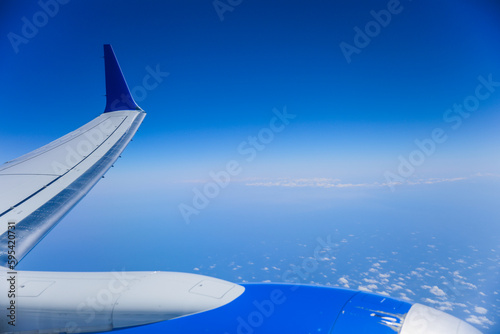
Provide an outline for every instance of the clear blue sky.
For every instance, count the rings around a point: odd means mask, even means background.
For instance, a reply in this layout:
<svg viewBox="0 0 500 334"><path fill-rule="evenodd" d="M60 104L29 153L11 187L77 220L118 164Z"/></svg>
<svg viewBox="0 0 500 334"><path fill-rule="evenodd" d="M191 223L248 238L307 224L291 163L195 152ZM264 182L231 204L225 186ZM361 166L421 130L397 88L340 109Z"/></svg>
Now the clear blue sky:
<svg viewBox="0 0 500 334"><path fill-rule="evenodd" d="M119 1L67 1L56 8L48 6L49 16L37 1L7 1L1 3L0 93L4 114L0 129L0 140L10 143L1 148L0 157L6 160L66 133L103 110L104 94L102 43L112 43L131 89L147 95L137 97L140 106L149 113L141 134L141 159L154 160L156 166L167 166L179 177L199 179L207 176L208 171L221 169L231 154L238 156L237 145L269 125L273 108L286 108L296 117L245 170L241 177L326 177L354 181L384 182L384 171L397 171L400 155L407 158L416 147L413 140L431 138L432 129L443 128L448 139L411 175L422 177L464 177L478 172L492 173L498 170L500 160L496 154L500 141L498 133L500 89L494 92L456 129L443 120L446 110L474 95L479 75L500 82L499 42L500 6L493 1L402 1L398 4L394 1L242 1L219 15L212 1ZM347 60L340 46L343 42L355 47L356 27L372 35ZM142 89L148 68L162 72L157 87L147 90ZM370 25L375 19L371 11L379 13L389 7L393 10L389 23ZM34 32L26 22L37 25Z"/></svg>

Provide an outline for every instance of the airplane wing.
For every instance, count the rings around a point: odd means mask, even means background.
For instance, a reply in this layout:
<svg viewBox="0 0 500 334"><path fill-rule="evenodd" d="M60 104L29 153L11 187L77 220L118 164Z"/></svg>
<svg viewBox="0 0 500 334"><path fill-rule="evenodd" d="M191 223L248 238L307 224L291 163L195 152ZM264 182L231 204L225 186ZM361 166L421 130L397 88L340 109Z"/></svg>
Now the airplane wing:
<svg viewBox="0 0 500 334"><path fill-rule="evenodd" d="M105 111L99 116L80 128L34 151L0 166L0 266L15 266L65 215L73 207L87 194L118 158L132 138L146 115L133 100L111 46L104 45L107 100ZM8 255L9 227L15 226L15 256Z"/></svg>

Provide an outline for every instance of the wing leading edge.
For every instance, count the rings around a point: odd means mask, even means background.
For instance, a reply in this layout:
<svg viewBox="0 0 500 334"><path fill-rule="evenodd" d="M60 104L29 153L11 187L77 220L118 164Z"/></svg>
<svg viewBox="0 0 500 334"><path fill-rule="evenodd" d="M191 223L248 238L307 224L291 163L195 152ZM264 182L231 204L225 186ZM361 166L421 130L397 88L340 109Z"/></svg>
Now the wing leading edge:
<svg viewBox="0 0 500 334"><path fill-rule="evenodd" d="M134 102L113 51L110 45L104 45L105 58L106 90L107 101L104 113L80 128L34 151L0 166L0 266L15 266L64 216L72 208L87 194L118 158L133 137L146 115ZM9 226L15 226L15 259L8 257Z"/></svg>

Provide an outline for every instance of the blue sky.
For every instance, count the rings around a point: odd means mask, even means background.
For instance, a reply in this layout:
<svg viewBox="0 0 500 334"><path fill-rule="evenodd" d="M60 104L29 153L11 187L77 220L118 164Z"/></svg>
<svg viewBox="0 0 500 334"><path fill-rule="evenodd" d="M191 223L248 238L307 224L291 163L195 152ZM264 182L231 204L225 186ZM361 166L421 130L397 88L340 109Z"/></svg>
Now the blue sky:
<svg viewBox="0 0 500 334"><path fill-rule="evenodd" d="M222 21L211 1L160 2L156 1L121 1L119 6L110 1L70 1L59 5L55 14L43 22L42 7L38 2L3 1L2 5L1 42L1 96L6 113L0 129L4 138L20 138L0 152L6 160L67 132L101 111L104 103L102 44L112 43L131 88L135 90L140 106L150 114L142 129L141 159L154 160L156 166L168 166L177 173L201 177L227 158L243 140L265 128L273 116L272 109L285 107L296 117L252 164L246 177L327 177L354 180L369 178L383 183L385 170L397 170L399 154L407 157L416 148L413 140L429 138L433 129L443 127L449 138L414 173L426 177L455 177L498 171L499 159L493 153L500 141L496 129L500 91L493 92L455 131L443 119L445 111L474 93L480 76L500 81L499 48L497 41L500 9L493 1L461 2L401 1L386 27L380 26L368 43L351 55L349 64L340 47L343 42L355 46L356 27L364 31L375 20L372 12L387 11L390 1L367 2L287 1L272 2L245 1L222 14ZM149 69L160 73L158 85L149 91L141 88ZM36 33L20 42L12 34L23 38L24 19L40 24ZM163 154L155 154L159 146Z"/></svg>
<svg viewBox="0 0 500 334"><path fill-rule="evenodd" d="M198 272L235 281L280 280L267 274L235 274L233 268L212 272L208 268L213 261L222 266L247 256L255 263L267 261L260 256L273 253L274 245L284 254L306 254L297 244L313 244L316 236L338 235L341 240L351 233L362 240L344 253L365 256L375 247L381 259L395 253L382 241L397 233L395 263L405 263L409 259L466 271L466 263L475 263L485 274L481 289L462 294L463 302L488 307L487 319L472 319L487 328L498 310L499 299L491 294L498 289L498 225L500 121L500 5L493 0L463 1L269 1L251 0L233 1L228 10L219 14L212 1L61 1L25 1L3 0L0 4L0 98L3 112L0 124L0 161L7 161L56 139L100 114L106 106L102 44L111 43L137 102L148 114L136 137L115 167L82 203L21 263L20 269L47 270L170 270ZM236 161L241 169L188 226L179 211L179 204L192 205L194 191L213 181L211 174L225 171L229 162ZM90 253L86 239L102 246ZM414 300L426 303L425 287ZM285 123L275 116L286 112L292 116ZM347 56L342 50L347 44L357 50ZM349 279L369 269L353 268ZM391 190L387 177L402 184ZM259 140L252 153L251 137ZM454 314L462 318L469 316L456 309ZM411 253L404 245L411 245L419 250ZM419 252L429 244L438 248ZM461 112L454 106L466 104Z"/></svg>

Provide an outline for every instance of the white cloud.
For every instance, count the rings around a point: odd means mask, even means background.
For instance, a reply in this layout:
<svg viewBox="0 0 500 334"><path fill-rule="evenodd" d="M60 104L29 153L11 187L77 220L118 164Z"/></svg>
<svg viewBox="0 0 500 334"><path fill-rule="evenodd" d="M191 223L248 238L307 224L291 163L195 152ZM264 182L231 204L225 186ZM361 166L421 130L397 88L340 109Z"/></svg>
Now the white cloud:
<svg viewBox="0 0 500 334"><path fill-rule="evenodd" d="M432 178L410 179L403 182L366 182L362 183L350 182L344 182L340 179L319 177L307 178L262 178L258 177L244 178L236 178L229 181L232 183L239 183L248 186L271 187L289 187L293 188L302 187L327 188L381 188L402 185L410 186L421 185L428 185L447 182L458 182L474 178L487 177L492 177L499 178L500 175L483 173L478 173L469 176L450 178ZM204 184L213 180L207 177L207 178L194 179L176 180L175 183L185 183Z"/></svg>
<svg viewBox="0 0 500 334"><path fill-rule="evenodd" d="M468 322L477 325L481 326L486 327L489 325L494 325L494 322L490 320L484 316L480 316L472 315L465 320Z"/></svg>
<svg viewBox="0 0 500 334"><path fill-rule="evenodd" d="M339 179L327 178L289 178L267 179L260 179L256 178L249 180L242 180L246 186L273 187L289 187L294 188L301 187L324 188L344 188L365 187L363 188L372 187L386 187L396 185L426 185L447 182L455 182L468 179L471 177L458 177L454 178L437 178L417 179L407 180L404 182L383 183L379 182L359 183L343 182ZM475 177L480 177L483 175L475 175Z"/></svg>
<svg viewBox="0 0 500 334"><path fill-rule="evenodd" d="M451 302L447 301L439 301L428 298L426 298L423 300L425 303L432 304L437 309L443 311L452 311L453 309L453 305Z"/></svg>
<svg viewBox="0 0 500 334"><path fill-rule="evenodd" d="M420 286L424 289L428 289L430 292L431 293L436 296L441 297L446 295L446 293L438 287L436 286L431 287L427 285L422 285L424 286Z"/></svg>
<svg viewBox="0 0 500 334"><path fill-rule="evenodd" d="M421 277L423 276L416 271L412 271L411 270L410 275L420 277Z"/></svg>
<svg viewBox="0 0 500 334"><path fill-rule="evenodd" d="M404 293L400 293L399 296L400 294L399 298L403 300L409 301L413 301Z"/></svg>
<svg viewBox="0 0 500 334"><path fill-rule="evenodd" d="M388 296L390 296L390 294L385 291L377 291L377 294Z"/></svg>
<svg viewBox="0 0 500 334"><path fill-rule="evenodd" d="M377 281L378 280L364 278L363 280L367 283L376 284L380 283Z"/></svg>
<svg viewBox="0 0 500 334"><path fill-rule="evenodd" d="M338 279L338 281L343 287L348 288L350 287L349 284L348 280L344 277L342 277Z"/></svg>
<svg viewBox="0 0 500 334"><path fill-rule="evenodd" d="M445 296L446 294L445 292L436 286L433 286L430 290L430 292L436 296Z"/></svg>
<svg viewBox="0 0 500 334"><path fill-rule="evenodd" d="M404 290L413 295L416 295L416 293L409 289L406 289Z"/></svg>
<svg viewBox="0 0 500 334"><path fill-rule="evenodd" d="M370 290L368 286L364 286L360 285L359 287L358 285L358 290L366 292L372 292L371 288ZM376 289L376 286L375 287Z"/></svg>
<svg viewBox="0 0 500 334"><path fill-rule="evenodd" d="M484 315L485 314L488 312L487 309L486 309L482 307L477 306L476 305L475 310L476 313Z"/></svg>

